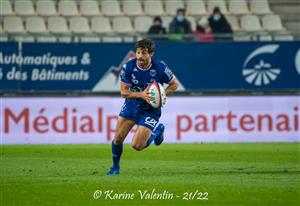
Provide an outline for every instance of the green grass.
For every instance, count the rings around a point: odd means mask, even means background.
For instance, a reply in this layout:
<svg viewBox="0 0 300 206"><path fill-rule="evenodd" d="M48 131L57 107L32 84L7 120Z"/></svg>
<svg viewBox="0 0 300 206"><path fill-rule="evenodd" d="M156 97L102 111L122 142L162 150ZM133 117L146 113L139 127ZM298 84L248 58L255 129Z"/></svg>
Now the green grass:
<svg viewBox="0 0 300 206"><path fill-rule="evenodd" d="M167 144L157 147L153 145L144 151L136 152L127 145L125 146L121 165L121 176L105 176L106 172L111 163L110 145L13 145L1 146L1 161L0 186L1 193L0 206L60 205L73 206L80 205L84 206L89 205L173 205L244 205L255 206L278 205L291 206L300 204L300 143L252 143L250 144ZM112 190L116 193L135 193L134 200L106 200L103 195L97 201L93 197L93 193L97 190ZM174 198L170 200L141 200L138 190L153 190L160 192L165 190L174 194ZM188 191L193 193L198 192L208 192L208 200L182 200L183 194Z"/></svg>

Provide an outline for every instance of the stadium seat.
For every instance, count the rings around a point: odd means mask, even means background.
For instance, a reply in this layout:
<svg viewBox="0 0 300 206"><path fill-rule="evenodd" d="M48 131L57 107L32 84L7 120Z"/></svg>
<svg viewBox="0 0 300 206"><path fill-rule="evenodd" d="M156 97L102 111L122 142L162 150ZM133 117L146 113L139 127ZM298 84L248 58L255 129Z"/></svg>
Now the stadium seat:
<svg viewBox="0 0 300 206"><path fill-rule="evenodd" d="M93 17L91 20L91 30L96 33L112 33L113 31L112 26L111 26L109 18L100 16L101 17Z"/></svg>
<svg viewBox="0 0 300 206"><path fill-rule="evenodd" d="M274 36L274 40L277 41L293 41L294 39L295 38L291 35L286 33L281 33L283 34L277 34Z"/></svg>
<svg viewBox="0 0 300 206"><path fill-rule="evenodd" d="M38 36L36 39L37 42L52 42L52 43L57 41L57 38L54 36Z"/></svg>
<svg viewBox="0 0 300 206"><path fill-rule="evenodd" d="M187 7L186 14L189 15L197 16L202 15L206 15L207 13L207 11L204 3L203 0L190 0L185 3L187 3Z"/></svg>
<svg viewBox="0 0 300 206"><path fill-rule="evenodd" d="M52 0L40 0L36 2L36 4L37 14L43 16L53 16L57 15L57 11L56 9L55 2Z"/></svg>
<svg viewBox="0 0 300 206"><path fill-rule="evenodd" d="M76 16L78 17L74 16L76 17L71 17L70 20L70 31L76 33L89 33L90 31L89 22L88 24L88 19L84 17L80 17Z"/></svg>
<svg viewBox="0 0 300 206"><path fill-rule="evenodd" d="M33 4L31 0L16 0L14 6L15 4L15 13L18 15L35 15L35 12Z"/></svg>
<svg viewBox="0 0 300 206"><path fill-rule="evenodd" d="M116 31L118 33L132 33L134 30L132 26L132 25L131 21L129 17L121 16L123 17L114 17L113 20L113 27L114 31Z"/></svg>
<svg viewBox="0 0 300 206"><path fill-rule="evenodd" d="M85 16L95 16L100 15L100 11L98 1L94 0L86 0L84 1L80 1L80 13Z"/></svg>
<svg viewBox="0 0 300 206"><path fill-rule="evenodd" d="M6 16L8 17L4 17L3 26L4 31L8 32L9 33L24 33L25 31L25 30L22 19L18 16Z"/></svg>
<svg viewBox="0 0 300 206"><path fill-rule="evenodd" d="M153 21L151 17L147 16L138 16L140 17L135 17L134 22L134 27L136 32L147 33L152 24Z"/></svg>
<svg viewBox="0 0 300 206"><path fill-rule="evenodd" d="M261 41L272 41L272 35L271 35L267 32L261 32L259 35L258 40Z"/></svg>
<svg viewBox="0 0 300 206"><path fill-rule="evenodd" d="M134 37L130 36L124 36L123 38L123 42L128 42L132 43L135 42L134 39L135 41Z"/></svg>
<svg viewBox="0 0 300 206"><path fill-rule="evenodd" d="M77 4L74 0L61 0L63 1L59 1L58 5L58 9L59 13L63 16L74 16L79 15Z"/></svg>
<svg viewBox="0 0 300 206"><path fill-rule="evenodd" d="M4 35L1 35L0 38L0 42L4 42L8 41L8 36Z"/></svg>
<svg viewBox="0 0 300 206"><path fill-rule="evenodd" d="M160 16L165 15L165 12L164 11L162 2L159 0L148 0L144 2L145 12L146 15L153 16Z"/></svg>
<svg viewBox="0 0 300 206"><path fill-rule="evenodd" d="M250 2L251 12L255 14L270 14L273 12L270 9L269 4L267 0L251 0Z"/></svg>
<svg viewBox="0 0 300 206"><path fill-rule="evenodd" d="M246 31L260 31L264 30L262 28L258 17L254 15L245 15L247 16L242 16L241 19L241 28Z"/></svg>
<svg viewBox="0 0 300 206"><path fill-rule="evenodd" d="M245 0L230 0L229 3L229 11L233 14L235 15L248 14L250 13L247 3L247 1Z"/></svg>
<svg viewBox="0 0 300 206"><path fill-rule="evenodd" d="M68 43L72 42L72 38L69 36L61 36L57 38L58 40L58 42Z"/></svg>
<svg viewBox="0 0 300 206"><path fill-rule="evenodd" d="M203 16L197 20L197 23L198 25L209 24L208 21L209 16L205 15L207 16Z"/></svg>
<svg viewBox="0 0 300 206"><path fill-rule="evenodd" d="M195 31L196 29L196 21L195 17L189 16L187 16L187 18L190 22L191 23L192 31Z"/></svg>
<svg viewBox="0 0 300 206"><path fill-rule="evenodd" d="M228 12L228 8L227 10L226 4L224 0L209 0L208 2L207 0L208 11L210 15L212 13L214 8L217 7L219 7L221 11L223 14L227 14Z"/></svg>
<svg viewBox="0 0 300 206"><path fill-rule="evenodd" d="M238 21L238 17L234 15L229 15L227 16L226 17L227 21L228 21L231 26L231 27L233 30L234 31L240 31L241 29Z"/></svg>
<svg viewBox="0 0 300 206"><path fill-rule="evenodd" d="M1 6L0 13L1 11L1 16L14 15L14 14L11 2L8 0L1 0Z"/></svg>
<svg viewBox="0 0 300 206"><path fill-rule="evenodd" d="M239 34L234 34L233 39L235 41L251 41L251 36L246 34L247 33L243 33Z"/></svg>
<svg viewBox="0 0 300 206"><path fill-rule="evenodd" d="M121 42L122 42L122 38L117 36L104 36L106 37L102 37L102 42L110 43Z"/></svg>
<svg viewBox="0 0 300 206"><path fill-rule="evenodd" d="M184 5L182 0L169 0L165 2L166 12L167 15L176 15L176 12L178 8L184 8Z"/></svg>
<svg viewBox="0 0 300 206"><path fill-rule="evenodd" d="M123 10L124 14L131 16L143 15L144 14L142 8L141 1L137 0L124 0L123 3Z"/></svg>
<svg viewBox="0 0 300 206"><path fill-rule="evenodd" d="M27 42L34 42L35 40L36 39L32 36L27 36L23 34L22 36L14 36L14 38L12 38L16 41Z"/></svg>
<svg viewBox="0 0 300 206"><path fill-rule="evenodd" d="M81 42L89 43L90 42L101 42L101 38L97 36L82 36L80 39Z"/></svg>
<svg viewBox="0 0 300 206"><path fill-rule="evenodd" d="M50 32L57 33L68 33L69 31L67 24L67 22L65 18L63 17L49 17L48 22L48 29Z"/></svg>
<svg viewBox="0 0 300 206"><path fill-rule="evenodd" d="M3 21L3 17L1 20L0 18L0 36L4 35Z"/></svg>
<svg viewBox="0 0 300 206"><path fill-rule="evenodd" d="M113 0L103 0L101 3L102 13L107 16L118 16L122 15L121 9L120 6L119 1Z"/></svg>
<svg viewBox="0 0 300 206"><path fill-rule="evenodd" d="M45 23L44 18L37 16L31 16L33 17L28 17L26 20L26 27L28 32L33 33L46 33L48 32L46 28L46 24Z"/></svg>
<svg viewBox="0 0 300 206"><path fill-rule="evenodd" d="M173 19L175 17L167 16L162 16L162 22L164 29L165 27L167 31L169 31L169 27L170 23Z"/></svg>
<svg viewBox="0 0 300 206"><path fill-rule="evenodd" d="M285 30L285 29L282 24L280 17L277 15L266 15L268 16L263 16L262 19L262 23L265 30L270 31L281 31Z"/></svg>

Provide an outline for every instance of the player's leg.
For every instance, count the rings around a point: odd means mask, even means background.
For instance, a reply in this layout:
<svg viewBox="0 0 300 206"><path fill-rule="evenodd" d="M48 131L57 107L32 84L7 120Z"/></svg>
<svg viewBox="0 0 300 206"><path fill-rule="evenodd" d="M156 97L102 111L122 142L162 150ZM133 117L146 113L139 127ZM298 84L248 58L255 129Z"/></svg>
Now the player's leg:
<svg viewBox="0 0 300 206"><path fill-rule="evenodd" d="M162 123L158 123L154 130L153 131L151 136L150 137L147 142L147 146L149 146L154 140L154 144L158 146L159 145L163 142L164 138L164 130L165 128L163 124Z"/></svg>
<svg viewBox="0 0 300 206"><path fill-rule="evenodd" d="M152 114L147 113L143 115L142 116L139 122L137 123L139 126L135 135L132 141L132 147L137 150L139 151L149 146L154 140L155 145L159 145L162 143L164 139L163 135L164 129L164 125L160 123L158 123L159 119L159 116Z"/></svg>
<svg viewBox="0 0 300 206"><path fill-rule="evenodd" d="M109 170L107 174L109 175L118 174L119 174L120 166L119 164L120 160L123 150L123 143L125 139L129 132L135 124L135 121L129 120L119 116L118 120L117 121L116 132L114 138L114 139L112 142L112 155L113 165Z"/></svg>
<svg viewBox="0 0 300 206"><path fill-rule="evenodd" d="M161 123L159 123L155 129L153 136L154 140L154 144L158 146L159 145L163 142L164 138L164 130L165 128L163 124Z"/></svg>
<svg viewBox="0 0 300 206"><path fill-rule="evenodd" d="M131 144L134 149L138 151L140 151L147 147L148 146L147 142L151 136L153 131L148 128L141 125L139 126L138 126L137 130L132 140L132 142Z"/></svg>
<svg viewBox="0 0 300 206"><path fill-rule="evenodd" d="M164 130L165 128L163 124L161 123L159 123L160 114L158 114L154 112L144 112L142 116L142 117L137 124L140 125L142 125L152 130L152 134L147 141L147 145L145 146L149 146L154 140L155 145L159 145L163 142L164 138Z"/></svg>

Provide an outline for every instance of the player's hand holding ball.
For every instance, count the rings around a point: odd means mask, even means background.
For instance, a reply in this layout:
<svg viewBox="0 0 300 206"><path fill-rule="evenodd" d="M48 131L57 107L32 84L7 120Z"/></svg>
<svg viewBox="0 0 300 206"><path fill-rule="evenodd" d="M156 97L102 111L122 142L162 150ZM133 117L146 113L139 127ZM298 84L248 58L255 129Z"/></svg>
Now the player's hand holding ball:
<svg viewBox="0 0 300 206"><path fill-rule="evenodd" d="M144 99L146 102L150 102L152 99L152 98L148 89L150 87L148 87L142 92L140 92L140 98Z"/></svg>

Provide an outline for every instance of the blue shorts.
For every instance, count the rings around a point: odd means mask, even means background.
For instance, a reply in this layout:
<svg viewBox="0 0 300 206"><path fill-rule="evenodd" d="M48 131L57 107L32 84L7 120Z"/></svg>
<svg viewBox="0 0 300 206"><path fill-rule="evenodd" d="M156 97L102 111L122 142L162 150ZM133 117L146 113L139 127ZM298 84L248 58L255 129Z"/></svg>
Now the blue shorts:
<svg viewBox="0 0 300 206"><path fill-rule="evenodd" d="M137 125L140 125L150 129L152 132L154 129L159 121L159 119L161 115L153 112L141 109L135 106L131 106L124 104L122 107L122 109L119 115L120 116L126 119L134 121Z"/></svg>

